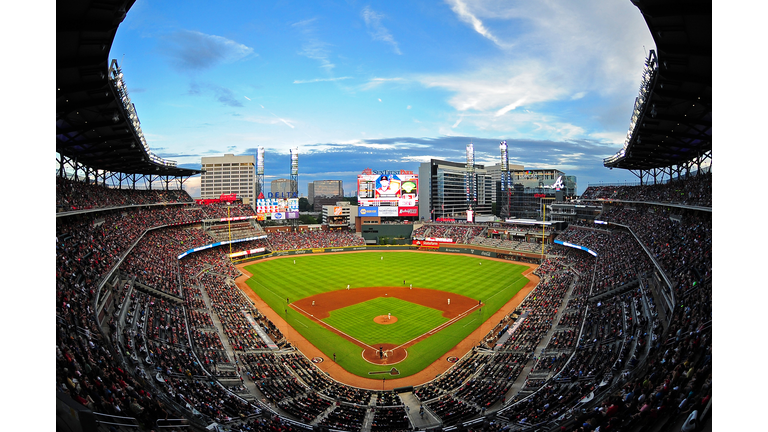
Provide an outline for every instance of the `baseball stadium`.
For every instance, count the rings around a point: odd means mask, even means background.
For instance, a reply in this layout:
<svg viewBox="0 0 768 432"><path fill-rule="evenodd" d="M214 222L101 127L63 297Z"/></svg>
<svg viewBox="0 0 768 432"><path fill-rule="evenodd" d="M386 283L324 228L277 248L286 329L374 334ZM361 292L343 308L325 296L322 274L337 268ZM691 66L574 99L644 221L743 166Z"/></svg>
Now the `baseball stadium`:
<svg viewBox="0 0 768 432"><path fill-rule="evenodd" d="M117 31L135 0L73 0L57 8L56 137L56 428L62 431L565 431L703 431L712 430L712 81L711 2L633 0L657 45L648 53L625 144L604 161L604 168L630 171L639 179L635 185L591 184L582 195L565 200L559 192L537 199L545 209L541 220L499 219L459 219L414 217L420 196L415 193L406 208L383 210L373 198L360 204L347 221L308 226L291 217L291 200L276 200L282 224L264 224L269 202L248 203L236 195L196 201L184 190L185 183L203 170L183 168L153 153L142 132L119 63L107 56ZM363 235L365 224L408 233L396 242ZM411 173L409 191L425 195L430 179ZM357 182L371 190L391 188L368 171ZM511 207L500 193L502 214Z"/></svg>

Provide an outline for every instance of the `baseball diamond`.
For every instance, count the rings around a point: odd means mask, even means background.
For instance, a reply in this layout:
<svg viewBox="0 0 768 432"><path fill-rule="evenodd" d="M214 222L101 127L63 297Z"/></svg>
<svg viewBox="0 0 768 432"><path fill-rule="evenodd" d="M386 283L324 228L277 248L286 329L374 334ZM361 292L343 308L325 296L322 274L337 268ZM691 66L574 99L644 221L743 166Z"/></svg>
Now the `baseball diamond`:
<svg viewBox="0 0 768 432"><path fill-rule="evenodd" d="M371 372L387 370L396 363L401 374L396 377L384 377L408 385L420 384L434 377L434 366L444 371L450 364L442 359L450 355L464 355L492 326L484 325L490 318L510 313L536 284L537 278L530 274L532 268L505 260L483 259L487 264L481 273L477 268L478 256L409 251L380 253L357 252L304 256L289 259L271 258L254 264L237 266L246 276L237 279L238 286L257 304L269 305L266 314L305 355L330 357L337 353L337 362L324 362L323 369L340 382L361 387L381 386L381 382L367 378ZM418 329L409 315L434 311L438 319L418 318L418 322L427 326ZM338 281L341 269L364 269L372 265L372 271L349 272L343 281ZM377 317L385 322L389 314L399 322L385 326L376 323ZM286 278L281 269L289 265L290 277ZM356 316L365 313L354 308L370 309L365 316ZM376 282L390 283L383 286Z"/></svg>

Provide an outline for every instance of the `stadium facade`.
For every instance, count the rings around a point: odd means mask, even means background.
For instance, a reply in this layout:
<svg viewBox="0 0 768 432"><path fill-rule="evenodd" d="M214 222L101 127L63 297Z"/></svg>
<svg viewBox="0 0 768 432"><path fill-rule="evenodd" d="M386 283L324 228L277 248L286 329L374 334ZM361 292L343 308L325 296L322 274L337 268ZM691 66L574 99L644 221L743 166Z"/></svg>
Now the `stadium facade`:
<svg viewBox="0 0 768 432"><path fill-rule="evenodd" d="M322 205L321 210L322 220L322 224L327 226L330 230L354 228L356 216L358 211L357 206L353 205L346 201L339 201L335 203L327 205Z"/></svg>
<svg viewBox="0 0 768 432"><path fill-rule="evenodd" d="M512 171L510 176L512 184L508 191L510 198L510 218L542 220L546 215L547 210L543 208L557 202L561 202L576 195L576 177L566 175L561 171L555 169L535 170L520 169ZM500 183L497 183L497 193L501 196Z"/></svg>

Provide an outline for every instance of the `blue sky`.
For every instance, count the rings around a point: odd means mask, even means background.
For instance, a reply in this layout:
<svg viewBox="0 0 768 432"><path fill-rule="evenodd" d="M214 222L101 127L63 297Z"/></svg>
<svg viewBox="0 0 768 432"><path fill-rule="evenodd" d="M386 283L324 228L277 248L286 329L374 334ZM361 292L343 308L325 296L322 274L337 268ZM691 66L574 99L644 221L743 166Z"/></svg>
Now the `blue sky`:
<svg viewBox="0 0 768 432"><path fill-rule="evenodd" d="M259 146L266 147L265 182L289 176L289 149L299 147L300 194L306 194L306 184L312 180L341 179L347 192L353 192L356 175L365 169L417 169L419 163L432 158L463 162L468 141L475 143L476 162L491 165L499 162L499 140L510 144L510 162L532 169L555 168L577 177L579 194L591 183L637 181L629 171L604 169L602 159L616 153L624 142L647 51L655 46L640 12L627 0L548 1L468 0L367 2L352 1L136 1L119 28L110 55L119 61L149 145L157 155L197 169L203 156L254 154ZM190 195L199 195L199 178L188 180Z"/></svg>

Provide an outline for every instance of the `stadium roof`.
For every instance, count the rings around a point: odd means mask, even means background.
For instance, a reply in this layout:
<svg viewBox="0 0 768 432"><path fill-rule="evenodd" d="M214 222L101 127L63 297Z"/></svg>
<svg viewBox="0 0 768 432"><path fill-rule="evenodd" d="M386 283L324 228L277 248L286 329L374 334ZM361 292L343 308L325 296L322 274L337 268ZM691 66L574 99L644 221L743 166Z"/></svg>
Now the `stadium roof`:
<svg viewBox="0 0 768 432"><path fill-rule="evenodd" d="M632 0L643 15L656 44L656 53L652 52L646 64L646 71L624 148L614 156L604 160L604 166L634 170L647 170L684 164L704 155L712 150L712 1L682 0Z"/></svg>
<svg viewBox="0 0 768 432"><path fill-rule="evenodd" d="M197 170L176 167L175 161L167 161L152 154L143 137L135 110L130 102L116 62L110 68L108 56L118 27L136 0L58 0L56 26L56 151L62 156L93 169L132 174L184 177L201 173Z"/></svg>

